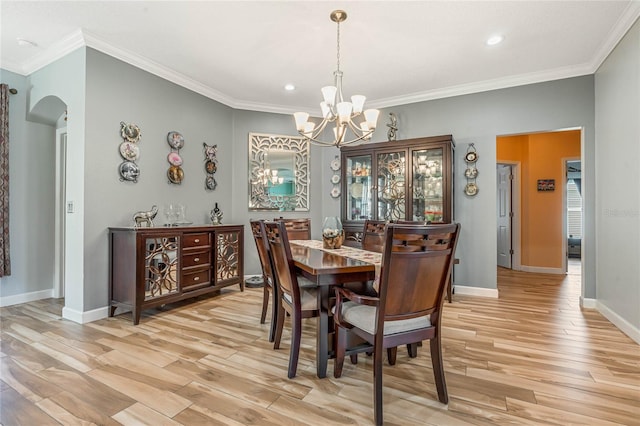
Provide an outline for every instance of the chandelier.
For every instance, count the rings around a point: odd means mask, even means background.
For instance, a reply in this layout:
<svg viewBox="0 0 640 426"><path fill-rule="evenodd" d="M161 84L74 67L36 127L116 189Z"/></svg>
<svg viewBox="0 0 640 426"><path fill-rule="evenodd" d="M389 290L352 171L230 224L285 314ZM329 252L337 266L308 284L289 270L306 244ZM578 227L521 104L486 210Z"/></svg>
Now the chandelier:
<svg viewBox="0 0 640 426"><path fill-rule="evenodd" d="M341 10L335 10L330 15L331 20L337 23L337 67L334 73L334 86L326 86L321 89L324 99L320 104L323 119L319 124L309 121L309 114L305 112L295 112L294 117L298 133L312 142L324 146L334 146L339 147L361 141L370 140L376 127L379 111L375 109L370 109L363 111L366 97L361 95L353 95L350 102L344 100L342 89L342 78L343 74L340 68L340 23L346 20L347 16L346 12ZM334 141L326 141L319 139L323 131L330 123L334 123L333 133ZM354 119L362 115L365 117L357 124ZM348 130L354 135L347 137Z"/></svg>
<svg viewBox="0 0 640 426"><path fill-rule="evenodd" d="M258 178L261 182L263 186L267 188L276 186L284 183L284 179L282 176L278 176L278 169L270 169L268 163L266 168L257 172Z"/></svg>

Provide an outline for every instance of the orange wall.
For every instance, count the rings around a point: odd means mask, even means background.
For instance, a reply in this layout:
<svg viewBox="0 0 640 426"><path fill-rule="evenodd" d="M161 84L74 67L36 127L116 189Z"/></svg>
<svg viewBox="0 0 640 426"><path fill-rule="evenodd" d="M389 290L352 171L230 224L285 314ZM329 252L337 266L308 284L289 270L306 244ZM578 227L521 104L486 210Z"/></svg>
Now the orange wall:
<svg viewBox="0 0 640 426"><path fill-rule="evenodd" d="M563 158L580 158L580 143L581 135L579 130L531 134L529 135L497 137L497 162L516 161L521 163L521 249L521 262L523 266L550 268L561 268L563 259L562 246L564 236L562 231L563 219L563 182L565 178L563 174ZM537 179L555 179L556 191L537 192Z"/></svg>

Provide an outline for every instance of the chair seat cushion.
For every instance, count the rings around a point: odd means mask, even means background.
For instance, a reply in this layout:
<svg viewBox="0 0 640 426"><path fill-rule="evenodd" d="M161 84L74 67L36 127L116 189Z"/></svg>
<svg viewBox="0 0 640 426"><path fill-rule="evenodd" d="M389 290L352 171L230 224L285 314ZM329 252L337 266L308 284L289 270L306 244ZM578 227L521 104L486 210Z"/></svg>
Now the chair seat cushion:
<svg viewBox="0 0 640 426"><path fill-rule="evenodd" d="M318 309L317 293L316 289L312 288L300 288L301 302L301 310L314 310ZM283 296L289 304L292 304L292 299L290 295L285 293Z"/></svg>
<svg viewBox="0 0 640 426"><path fill-rule="evenodd" d="M342 304L342 315L343 320L365 331L370 334L374 334L375 328L376 312L377 308L373 306L363 305L354 302L348 301ZM431 326L429 315L404 320L390 321L386 321L384 327L384 335L389 335L413 330L421 328L426 328Z"/></svg>

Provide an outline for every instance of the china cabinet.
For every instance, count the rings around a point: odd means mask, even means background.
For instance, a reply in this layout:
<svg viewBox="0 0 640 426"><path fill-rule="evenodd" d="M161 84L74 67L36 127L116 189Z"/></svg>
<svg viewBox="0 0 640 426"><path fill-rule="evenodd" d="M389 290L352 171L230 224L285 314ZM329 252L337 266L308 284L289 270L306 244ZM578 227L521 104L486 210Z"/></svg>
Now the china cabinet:
<svg viewBox="0 0 640 426"><path fill-rule="evenodd" d="M133 227L109 228L110 285L109 292L110 307L109 316L113 316L118 307L133 311L133 324L138 324L142 310L218 291L224 287L236 284L244 291L243 252L243 225L155 227Z"/></svg>
<svg viewBox="0 0 640 426"><path fill-rule="evenodd" d="M342 219L346 240L359 242L365 219L392 221L400 220L442 222L451 222L453 218L453 151L455 145L451 135L430 137L341 147L342 175Z"/></svg>

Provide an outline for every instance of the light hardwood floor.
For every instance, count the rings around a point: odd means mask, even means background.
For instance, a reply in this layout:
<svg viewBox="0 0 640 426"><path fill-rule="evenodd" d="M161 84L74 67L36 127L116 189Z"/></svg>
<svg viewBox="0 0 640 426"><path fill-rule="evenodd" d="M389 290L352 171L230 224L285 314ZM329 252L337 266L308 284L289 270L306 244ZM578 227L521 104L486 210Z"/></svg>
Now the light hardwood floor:
<svg viewBox="0 0 640 426"><path fill-rule="evenodd" d="M227 289L219 296L145 312L139 326L132 326L130 313L80 326L61 318L62 302L50 299L1 309L1 422L4 426L23 425L127 424L170 425L308 425L371 424L373 420L371 359L361 356L356 366L346 361L342 378L334 380L330 361L328 378L319 379L314 375L315 321L306 319L297 378L287 379L289 337L287 325L281 350L274 351L267 340L268 324L259 325L262 289ZM576 275L558 276L519 273L499 268L499 299L458 296L444 310L443 331L444 361L450 401L447 406L438 403L426 344L415 359L408 358L405 350L399 350L396 366L384 366L384 413L386 425L477 425L500 424L535 425L640 425L640 347L595 311L579 309L579 279Z"/></svg>

